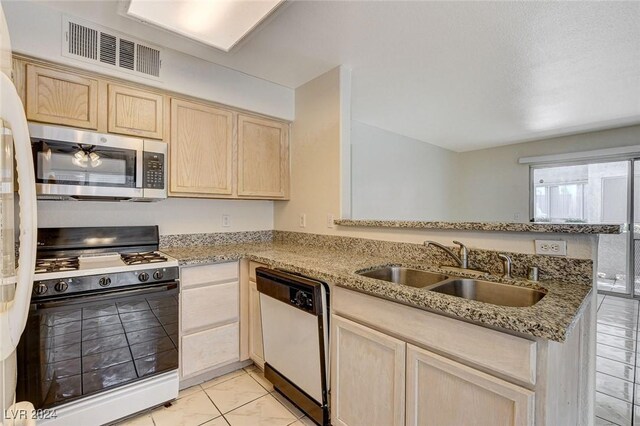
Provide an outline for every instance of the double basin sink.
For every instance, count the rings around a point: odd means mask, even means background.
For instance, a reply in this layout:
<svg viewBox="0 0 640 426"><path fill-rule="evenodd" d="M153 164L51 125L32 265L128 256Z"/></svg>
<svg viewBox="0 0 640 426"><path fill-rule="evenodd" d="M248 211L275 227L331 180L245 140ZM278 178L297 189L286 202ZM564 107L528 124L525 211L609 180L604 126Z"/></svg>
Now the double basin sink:
<svg viewBox="0 0 640 426"><path fill-rule="evenodd" d="M534 289L512 285L474 279L453 277L428 271L418 270L397 266L386 266L380 268L358 273L362 276L417 288L423 288L435 292L502 306L517 307L526 307L533 306L545 296L544 292Z"/></svg>

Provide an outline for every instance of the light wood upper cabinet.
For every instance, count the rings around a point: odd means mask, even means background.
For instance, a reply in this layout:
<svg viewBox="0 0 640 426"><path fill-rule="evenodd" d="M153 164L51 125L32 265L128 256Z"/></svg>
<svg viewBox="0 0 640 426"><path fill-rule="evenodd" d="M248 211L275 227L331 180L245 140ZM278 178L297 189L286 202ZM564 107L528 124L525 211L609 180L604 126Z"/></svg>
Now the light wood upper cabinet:
<svg viewBox="0 0 640 426"><path fill-rule="evenodd" d="M520 426L533 425L534 401L534 392L497 378L412 345L408 345L407 354L407 425L442 426L474 425L481 426Z"/></svg>
<svg viewBox="0 0 640 426"><path fill-rule="evenodd" d="M332 319L332 416L332 425L357 426L382 425L397 426L404 425L405 401L405 358L406 344L399 340L369 328L334 315Z"/></svg>
<svg viewBox="0 0 640 426"><path fill-rule="evenodd" d="M172 99L171 104L170 176L170 189L172 195L195 196L233 195L233 152L234 148L233 125L233 113L230 111L184 100Z"/></svg>
<svg viewBox="0 0 640 426"><path fill-rule="evenodd" d="M164 96L162 95L143 90L126 87L112 84L108 84L108 131L112 133L116 133L141 137L163 139L163 112Z"/></svg>
<svg viewBox="0 0 640 426"><path fill-rule="evenodd" d="M282 122L246 115L238 114L238 196L246 197L287 198L289 189L289 148L288 125Z"/></svg>
<svg viewBox="0 0 640 426"><path fill-rule="evenodd" d="M28 64L26 68L26 115L28 120L85 128L94 130L98 128L98 80L66 72Z"/></svg>

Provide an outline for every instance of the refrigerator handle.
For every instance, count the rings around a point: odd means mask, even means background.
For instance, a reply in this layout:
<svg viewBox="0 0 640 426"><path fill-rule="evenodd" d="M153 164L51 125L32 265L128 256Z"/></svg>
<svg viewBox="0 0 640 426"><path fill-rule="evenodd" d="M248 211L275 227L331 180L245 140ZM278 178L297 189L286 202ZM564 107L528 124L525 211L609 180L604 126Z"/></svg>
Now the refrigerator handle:
<svg viewBox="0 0 640 426"><path fill-rule="evenodd" d="M19 200L20 221L19 228L19 259L17 271L16 289L13 301L9 302L6 310L0 313L0 362L8 358L15 351L26 324L32 290L35 265L37 238L37 213L35 180L31 150L31 145L26 117L22 103L12 82L6 74L0 72L0 117L9 124L12 130L16 163Z"/></svg>

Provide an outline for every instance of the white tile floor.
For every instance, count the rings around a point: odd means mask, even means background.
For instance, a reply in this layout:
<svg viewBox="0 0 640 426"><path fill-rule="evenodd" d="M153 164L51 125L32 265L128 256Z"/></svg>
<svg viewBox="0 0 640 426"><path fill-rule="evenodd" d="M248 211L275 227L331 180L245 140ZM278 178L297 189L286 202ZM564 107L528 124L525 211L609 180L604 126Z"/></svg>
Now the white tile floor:
<svg viewBox="0 0 640 426"><path fill-rule="evenodd" d="M288 401L276 392L257 367L251 366L184 390L180 392L177 400L168 408L162 407L146 412L118 424L124 426L197 426L201 425L212 426L252 426L256 425L273 426L294 426L315 425L312 421Z"/></svg>
<svg viewBox="0 0 640 426"><path fill-rule="evenodd" d="M638 335L639 301L612 296L598 295L597 328L596 397L596 425L619 425L623 426L640 425L640 355L638 355Z"/></svg>

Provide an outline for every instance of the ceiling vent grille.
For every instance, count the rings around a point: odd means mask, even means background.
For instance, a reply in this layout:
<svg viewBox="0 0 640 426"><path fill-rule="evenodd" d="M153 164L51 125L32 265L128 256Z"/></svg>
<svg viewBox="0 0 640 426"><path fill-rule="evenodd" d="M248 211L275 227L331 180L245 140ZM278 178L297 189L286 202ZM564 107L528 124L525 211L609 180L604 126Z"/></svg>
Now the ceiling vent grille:
<svg viewBox="0 0 640 426"><path fill-rule="evenodd" d="M149 44L92 23L84 22L75 18L65 17L63 24L63 56L72 58L99 65L117 69L121 71L159 80L160 75L162 51Z"/></svg>

